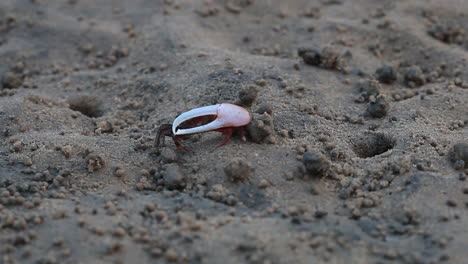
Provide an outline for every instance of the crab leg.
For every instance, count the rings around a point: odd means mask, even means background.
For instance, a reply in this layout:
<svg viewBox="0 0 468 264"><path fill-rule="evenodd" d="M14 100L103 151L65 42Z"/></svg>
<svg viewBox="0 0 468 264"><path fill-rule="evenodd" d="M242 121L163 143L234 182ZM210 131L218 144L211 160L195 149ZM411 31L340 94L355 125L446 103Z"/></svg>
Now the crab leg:
<svg viewBox="0 0 468 264"><path fill-rule="evenodd" d="M233 128L229 128L231 127L227 128L222 128L215 131L217 131L222 133L222 134L226 136L223 139L223 140L218 147L222 146L226 144L227 144L233 133Z"/></svg>
<svg viewBox="0 0 468 264"><path fill-rule="evenodd" d="M169 136L170 134L171 125L169 124L163 124L158 130L157 135L155 139L155 145L158 149L160 145L164 146L165 144L165 136Z"/></svg>
<svg viewBox="0 0 468 264"><path fill-rule="evenodd" d="M185 151L188 151L188 148L182 145L180 136L175 136L174 135L173 140L177 148Z"/></svg>

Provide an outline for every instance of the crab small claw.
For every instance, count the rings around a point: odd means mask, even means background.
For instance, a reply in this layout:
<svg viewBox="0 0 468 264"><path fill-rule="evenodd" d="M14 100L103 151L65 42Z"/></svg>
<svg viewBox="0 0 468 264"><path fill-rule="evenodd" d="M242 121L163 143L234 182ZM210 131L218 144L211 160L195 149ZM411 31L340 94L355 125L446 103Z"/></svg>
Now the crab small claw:
<svg viewBox="0 0 468 264"><path fill-rule="evenodd" d="M175 119L172 125L172 131L174 135L184 135L217 130L230 127L239 127L247 125L251 120L251 116L247 110L239 106L227 103L220 104L196 108L181 114ZM181 124L189 120L203 116L216 116L216 118L210 123L200 126L191 128L183 129L178 128Z"/></svg>

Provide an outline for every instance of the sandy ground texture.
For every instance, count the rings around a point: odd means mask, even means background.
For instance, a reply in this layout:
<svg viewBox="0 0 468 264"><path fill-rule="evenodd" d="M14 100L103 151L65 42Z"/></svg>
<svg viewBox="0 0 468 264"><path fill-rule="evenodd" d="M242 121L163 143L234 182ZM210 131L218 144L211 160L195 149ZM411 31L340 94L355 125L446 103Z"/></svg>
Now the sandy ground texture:
<svg viewBox="0 0 468 264"><path fill-rule="evenodd" d="M318 1L248 0L212 1L172 0L1 0L0 5L0 263L406 263L468 263L468 9L466 0L322 0ZM171 122L180 113L192 108L224 102L240 104L251 112L253 120L246 128L246 141L235 135L226 146L218 147L223 135L213 132L189 136L182 140L189 151L178 150L168 136L163 147L154 147L158 127Z"/></svg>

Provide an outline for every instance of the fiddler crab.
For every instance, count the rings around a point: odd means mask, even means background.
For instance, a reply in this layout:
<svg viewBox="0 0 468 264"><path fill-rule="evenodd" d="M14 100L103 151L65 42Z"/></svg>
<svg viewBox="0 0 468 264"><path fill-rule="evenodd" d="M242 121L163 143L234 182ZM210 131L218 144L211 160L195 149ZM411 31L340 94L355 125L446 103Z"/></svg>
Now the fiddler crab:
<svg viewBox="0 0 468 264"><path fill-rule="evenodd" d="M164 138L167 136L172 138L177 148L185 151L189 150L180 143L183 136L191 134L213 131L221 132L225 137L219 146L225 145L229 140L236 129L244 140L243 127L250 123L251 119L250 113L245 109L236 105L228 103L219 104L201 107L190 110L181 114L174 120L172 124L163 124L159 127L155 144L158 149L161 144L164 145Z"/></svg>

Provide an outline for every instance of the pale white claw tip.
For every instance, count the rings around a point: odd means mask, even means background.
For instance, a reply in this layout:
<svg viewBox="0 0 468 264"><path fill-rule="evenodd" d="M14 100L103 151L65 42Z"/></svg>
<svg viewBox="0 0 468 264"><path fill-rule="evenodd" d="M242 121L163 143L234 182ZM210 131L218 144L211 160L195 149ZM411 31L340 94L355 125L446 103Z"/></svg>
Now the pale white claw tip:
<svg viewBox="0 0 468 264"><path fill-rule="evenodd" d="M180 129L176 131L177 127L186 121L197 117L211 115L218 115L218 109L220 105L218 104L214 105L197 108L188 111L183 113L176 118L173 123L172 127L172 131L174 135L180 135L196 133L201 132L208 131L206 126L211 124L215 122L212 122L206 125L192 128L188 129Z"/></svg>

